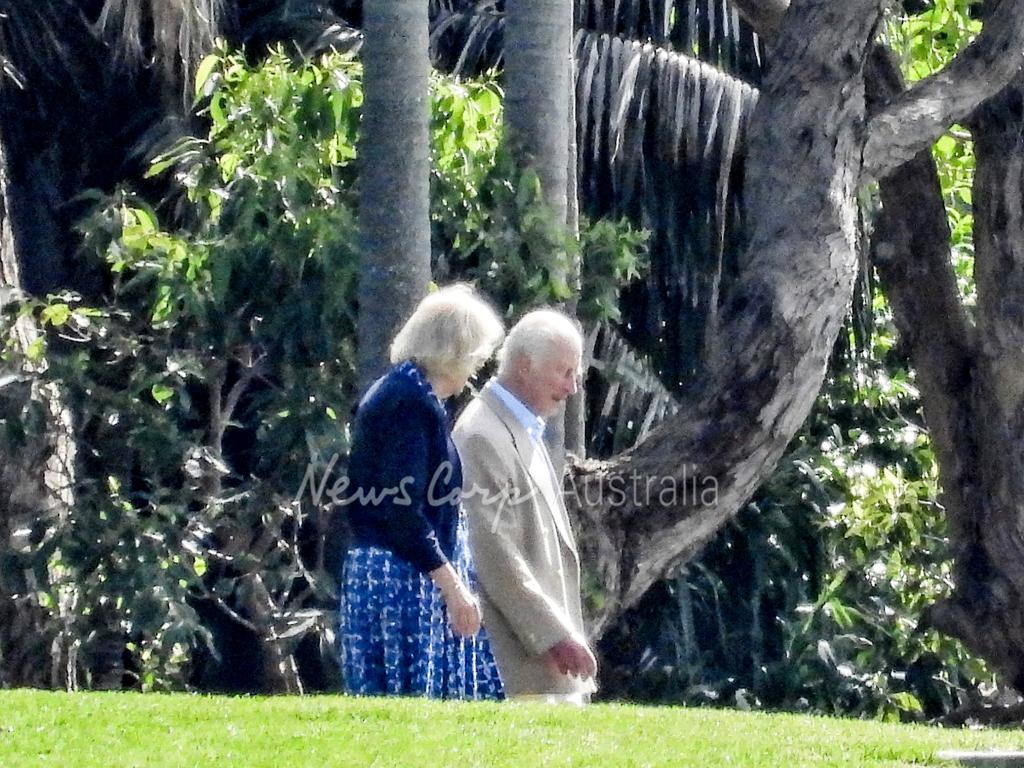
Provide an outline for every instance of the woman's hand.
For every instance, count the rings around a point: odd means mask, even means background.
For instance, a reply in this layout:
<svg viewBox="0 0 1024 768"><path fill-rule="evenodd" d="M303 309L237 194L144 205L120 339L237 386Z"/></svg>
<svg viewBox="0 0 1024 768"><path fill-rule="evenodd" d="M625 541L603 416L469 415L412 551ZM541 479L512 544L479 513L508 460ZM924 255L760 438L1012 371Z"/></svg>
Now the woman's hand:
<svg viewBox="0 0 1024 768"><path fill-rule="evenodd" d="M449 594L443 593L447 609L449 623L453 632L460 637L469 637L474 635L481 629L481 613L478 601L475 597L460 581L458 587Z"/></svg>
<svg viewBox="0 0 1024 768"><path fill-rule="evenodd" d="M461 637L474 636L481 628L481 613L478 601L449 563L445 564L429 574L440 590L446 606L449 624L454 634Z"/></svg>

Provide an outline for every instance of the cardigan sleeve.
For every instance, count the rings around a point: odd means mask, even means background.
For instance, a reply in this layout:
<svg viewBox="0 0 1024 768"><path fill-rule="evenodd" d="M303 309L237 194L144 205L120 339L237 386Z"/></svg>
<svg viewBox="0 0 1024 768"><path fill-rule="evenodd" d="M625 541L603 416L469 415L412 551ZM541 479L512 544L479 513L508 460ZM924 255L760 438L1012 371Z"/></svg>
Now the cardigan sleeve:
<svg viewBox="0 0 1024 768"><path fill-rule="evenodd" d="M363 448L370 448L374 455L363 458L373 466L360 480L361 505L365 517L372 521L385 545L420 571L429 572L448 562L427 512L428 486L437 468L432 466L431 457L437 453L431 448L439 429L439 417L432 408L416 399L401 398L367 415L355 437L366 442Z"/></svg>

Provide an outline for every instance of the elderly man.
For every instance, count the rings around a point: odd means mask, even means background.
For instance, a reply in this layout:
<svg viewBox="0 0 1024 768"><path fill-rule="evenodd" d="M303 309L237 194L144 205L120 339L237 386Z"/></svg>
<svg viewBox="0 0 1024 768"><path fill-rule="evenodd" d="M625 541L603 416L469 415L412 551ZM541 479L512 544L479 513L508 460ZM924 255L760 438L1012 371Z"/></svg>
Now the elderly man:
<svg viewBox="0 0 1024 768"><path fill-rule="evenodd" d="M584 637L581 606L579 557L564 502L561 479L557 477L543 440L544 419L558 414L564 401L577 390L583 344L575 323L565 315L550 309L528 313L509 333L499 355L499 371L460 418L453 433L464 468L464 501L469 523L470 547L476 561L484 620L507 695L583 704L595 687L596 660Z"/></svg>

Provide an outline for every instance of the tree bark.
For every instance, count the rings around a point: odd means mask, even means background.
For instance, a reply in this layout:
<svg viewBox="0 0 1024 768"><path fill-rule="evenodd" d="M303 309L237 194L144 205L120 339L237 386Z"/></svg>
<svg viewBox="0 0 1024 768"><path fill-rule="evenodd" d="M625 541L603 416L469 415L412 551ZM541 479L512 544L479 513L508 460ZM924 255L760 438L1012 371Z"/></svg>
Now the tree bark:
<svg viewBox="0 0 1024 768"><path fill-rule="evenodd" d="M569 205L570 89L572 66L572 4L561 0L518 0L507 5L504 52L505 103L504 118L507 144L520 169L532 169L539 178L545 202L552 212L556 226L566 230L568 223ZM566 411L565 407L549 419L545 437L555 469L561 471L565 461L566 431ZM571 285L572 275L548 265L538 264L538 268L549 267L550 279ZM580 412L575 405L570 417Z"/></svg>
<svg viewBox="0 0 1024 768"><path fill-rule="evenodd" d="M1024 5L1017 0L997 0L987 18L981 33L942 70L920 81L910 88L896 92L889 103L874 112L868 125L868 137L864 152L865 172L872 177L881 178L931 145L955 122L965 119L983 102L999 93L1024 63Z"/></svg>
<svg viewBox="0 0 1024 768"><path fill-rule="evenodd" d="M576 100L568 97L567 106L567 209L566 226L570 237L579 240L579 219L578 156ZM564 425L564 452L582 458L586 455L585 393L582 381L579 392L569 398L566 403ZM573 274L569 275L574 297L579 296L582 264L581 260L577 260ZM571 83L570 94L576 94L577 67L574 57L570 56L569 60L570 72L569 82ZM575 316L577 309L576 298L566 310ZM583 360L586 372L587 360Z"/></svg>
<svg viewBox="0 0 1024 768"><path fill-rule="evenodd" d="M568 199L569 105L571 61L572 6L562 0L522 0L508 4L506 12L505 43L505 124L507 139L520 167L534 168L540 179L545 201L554 210L556 220L565 226L567 219Z"/></svg>
<svg viewBox="0 0 1024 768"><path fill-rule="evenodd" d="M591 582L604 588L591 605L591 633L599 635L619 611L634 604L653 582L694 554L742 505L770 473L810 411L825 374L828 358L851 298L857 267L857 209L854 196L859 182L865 111L862 69L881 14L881 3L874 0L834 3L823 0L797 0L792 14L786 14L751 126L745 193L752 229L737 283L721 306L719 352L709 363L708 376L684 401L679 414L650 435L645 442L610 465L588 463L575 467L569 479L583 536L581 543Z"/></svg>
<svg viewBox="0 0 1024 768"><path fill-rule="evenodd" d="M1024 509L1024 447L1020 438L1024 424L1024 389L1020 373L1024 355L1024 323L1019 305L1024 292L1024 227L1020 218L1024 191L1023 86L1019 81L982 109L972 121L976 152L975 205L975 273L978 295L975 326L968 320L958 293L949 254L948 231L935 165L927 151L879 185L884 208L876 229L875 262L903 341L908 346L920 386L924 411L939 464L942 493L954 555L954 592L924 611L921 623L960 639L1019 690L1024 690Z"/></svg>
<svg viewBox="0 0 1024 768"><path fill-rule="evenodd" d="M964 115L981 97L999 90L1020 64L1020 5L1003 2L985 22L988 32L960 55L956 66L906 92L893 54L876 45L866 73L869 109L881 116L870 123L875 127L895 119L891 146L880 140L885 131L871 133L867 163L883 177L878 185L883 208L875 223L871 256L917 375L925 415L936 454L955 561L954 594L923 611L921 626L932 626L961 640L1019 690L1024 690L1024 481L1024 379L1024 312L1020 309L1024 285L1024 82L1021 78L982 107L971 119L977 163L974 195L977 304L976 326L968 317L959 294L950 257L949 228L936 167L928 147L950 121ZM904 122L895 117L914 103L925 112ZM978 66L1001 49L1006 57L993 67ZM762 6L755 0L736 0L742 6Z"/></svg>
<svg viewBox="0 0 1024 768"><path fill-rule="evenodd" d="M943 503L952 522L964 519L977 501L961 494L977 471L972 403L959 393L970 390L977 375L974 353L974 330L962 306L950 255L950 233L936 165L927 149L879 183L882 210L876 220L871 259L878 272L881 286L892 307L902 342L907 346L920 385L925 415L943 479L944 492ZM878 47L872 55L868 102L881 103L904 86L898 67L891 53Z"/></svg>
<svg viewBox="0 0 1024 768"><path fill-rule="evenodd" d="M931 608L926 618L941 631L959 638L988 662L1018 691L1024 691L1024 402L1024 244L1024 79L1020 79L977 112L971 122L975 142L976 172L973 195L975 214L976 343L973 349L974 372L968 388L947 390L946 396L967 399L971 440L954 444L958 460L952 468L969 467L970 472L948 472L941 480L968 503L963 508L952 506L948 511L956 560L954 594Z"/></svg>
<svg viewBox="0 0 1024 768"><path fill-rule="evenodd" d="M424 295L430 279L428 44L427 3L416 0L367 0L363 7L364 39L362 54L364 69L364 97L360 144L361 167L360 216L363 244L363 258L358 297L359 301L358 345L360 389L364 389L387 369L390 341Z"/></svg>
<svg viewBox="0 0 1024 768"><path fill-rule="evenodd" d="M789 0L731 0L731 3L762 39L769 43L773 43L780 31L783 17L790 5Z"/></svg>
<svg viewBox="0 0 1024 768"><path fill-rule="evenodd" d="M292 642L279 636L277 629L277 617L280 613L280 609L259 573L252 573L242 578L243 610L258 632L262 662L263 691L280 694L303 695L304 690L292 649Z"/></svg>
<svg viewBox="0 0 1024 768"><path fill-rule="evenodd" d="M37 595L51 585L34 583L35 575L26 568L19 574L13 567L29 543L26 532L37 521L66 514L74 500L73 489L75 448L68 411L55 388L34 382L12 401L5 403L15 410L28 409L34 402L47 411L48 427L46 435L29 435L25 447L7 456L8 447L0 443L0 686L74 687L77 668L71 655L71 647L58 630L58 618L40 605ZM12 215L13 197L9 171L10 152L4 124L0 121L0 292L0 308L18 292L27 292L23 276L25 251ZM17 319L13 332L19 346L25 350L40 333L28 317ZM67 619L66 603L62 599L57 609L61 619ZM29 371L8 371L28 375Z"/></svg>

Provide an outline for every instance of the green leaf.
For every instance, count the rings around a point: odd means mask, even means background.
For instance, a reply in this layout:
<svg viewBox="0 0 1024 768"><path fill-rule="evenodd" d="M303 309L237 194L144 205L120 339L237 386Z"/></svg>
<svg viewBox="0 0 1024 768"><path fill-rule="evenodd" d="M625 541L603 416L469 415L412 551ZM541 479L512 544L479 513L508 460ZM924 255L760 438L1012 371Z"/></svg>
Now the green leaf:
<svg viewBox="0 0 1024 768"><path fill-rule="evenodd" d="M211 98L209 106L209 112L216 131L225 127L227 122L223 107L223 96L219 93L215 93Z"/></svg>
<svg viewBox="0 0 1024 768"><path fill-rule="evenodd" d="M947 159L952 158L957 148L957 140L947 134L940 137L935 143L934 147L937 154Z"/></svg>
<svg viewBox="0 0 1024 768"><path fill-rule="evenodd" d="M135 219L140 229L146 233L154 233L158 231L155 215L143 207L136 207L131 209Z"/></svg>
<svg viewBox="0 0 1024 768"><path fill-rule="evenodd" d="M166 385L162 384L156 384L152 386L151 391L152 396L156 402L162 405L174 395L174 390Z"/></svg>
<svg viewBox="0 0 1024 768"><path fill-rule="evenodd" d="M46 350L46 345L45 341L41 336L30 343L26 350L26 357L33 362L39 362L43 357Z"/></svg>
<svg viewBox="0 0 1024 768"><path fill-rule="evenodd" d="M909 692L904 691L893 694L891 698L892 702L901 710L906 712L919 713L923 712L923 707L920 701L916 696Z"/></svg>
<svg viewBox="0 0 1024 768"><path fill-rule="evenodd" d="M208 54L201 62L196 70L195 85L195 95L197 98L203 95L206 84L220 60L219 54Z"/></svg>
<svg viewBox="0 0 1024 768"><path fill-rule="evenodd" d="M144 178L152 178L159 175L174 165L177 159L165 155L161 155L153 160L149 168L144 174Z"/></svg>
<svg viewBox="0 0 1024 768"><path fill-rule="evenodd" d="M41 313L41 319L43 323L58 327L63 326L71 316L71 310L67 304L60 303L58 304L52 304L44 308Z"/></svg>
<svg viewBox="0 0 1024 768"><path fill-rule="evenodd" d="M494 91L489 88L482 88L476 94L475 101L477 108L483 113L488 116L497 114L501 108L501 101L498 95Z"/></svg>

